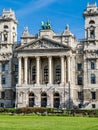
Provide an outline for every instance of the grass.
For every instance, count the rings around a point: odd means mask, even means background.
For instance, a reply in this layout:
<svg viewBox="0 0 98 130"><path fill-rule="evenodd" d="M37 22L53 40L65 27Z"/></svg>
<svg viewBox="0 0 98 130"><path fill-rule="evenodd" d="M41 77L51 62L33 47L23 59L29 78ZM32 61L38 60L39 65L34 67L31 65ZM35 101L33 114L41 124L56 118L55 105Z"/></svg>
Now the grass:
<svg viewBox="0 0 98 130"><path fill-rule="evenodd" d="M9 115L0 115L0 130L98 130L98 118L81 117L71 117L55 116L30 116L28 115L29 116L24 115L26 116L21 115L23 116L17 115L13 116Z"/></svg>

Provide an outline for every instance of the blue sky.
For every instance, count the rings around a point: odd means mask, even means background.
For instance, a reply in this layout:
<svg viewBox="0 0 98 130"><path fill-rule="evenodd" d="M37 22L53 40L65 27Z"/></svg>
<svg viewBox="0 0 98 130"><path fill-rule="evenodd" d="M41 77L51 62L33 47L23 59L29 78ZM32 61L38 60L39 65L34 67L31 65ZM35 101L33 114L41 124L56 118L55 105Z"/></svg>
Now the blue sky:
<svg viewBox="0 0 98 130"><path fill-rule="evenodd" d="M62 33L65 28L66 24L69 24L70 29L72 33L74 33L77 38L80 39L84 38L84 20L82 16L83 12L86 7L88 2L90 3L94 3L96 1L94 0L0 0L0 14L2 14L2 10L5 8L6 9L10 9L10 8L15 11L16 17L19 23L18 26L18 41L21 35L24 30L24 27L28 26L29 30L30 33L34 35L38 33L38 32L41 28L41 21L45 21L46 22L48 18L51 22L52 29L57 33ZM96 0L97 4L98 6L98 4L97 0Z"/></svg>

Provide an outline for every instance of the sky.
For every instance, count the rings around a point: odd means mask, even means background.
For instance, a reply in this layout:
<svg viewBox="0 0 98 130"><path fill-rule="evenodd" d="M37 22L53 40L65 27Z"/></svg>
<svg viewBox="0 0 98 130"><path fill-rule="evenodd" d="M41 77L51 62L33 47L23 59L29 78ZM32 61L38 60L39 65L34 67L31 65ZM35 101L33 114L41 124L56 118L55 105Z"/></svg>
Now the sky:
<svg viewBox="0 0 98 130"><path fill-rule="evenodd" d="M96 0L0 0L0 15L2 15L2 10L5 9L10 9L10 8L15 11L16 17L18 21L18 40L20 40L20 38L23 32L25 27L28 27L30 34L35 35L38 33L41 28L41 23L42 21L47 22L48 19L49 21L50 19L52 28L55 33L59 34L63 32L66 26L66 24L68 24L71 32L75 35L77 39L83 39L84 37L84 23L83 12L85 8L86 10L87 4L88 3L92 3L97 2L97 6L98 4L98 0L94 1Z"/></svg>

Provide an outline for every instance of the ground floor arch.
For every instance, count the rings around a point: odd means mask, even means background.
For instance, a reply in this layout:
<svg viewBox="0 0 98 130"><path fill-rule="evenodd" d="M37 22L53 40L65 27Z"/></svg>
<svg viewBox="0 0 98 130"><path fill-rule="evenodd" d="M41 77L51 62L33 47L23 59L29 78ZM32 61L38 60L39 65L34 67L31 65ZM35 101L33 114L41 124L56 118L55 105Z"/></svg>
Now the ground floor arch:
<svg viewBox="0 0 98 130"><path fill-rule="evenodd" d="M56 92L55 94L54 92L53 99L53 107L55 108L59 108L60 104L60 96L58 92Z"/></svg>
<svg viewBox="0 0 98 130"><path fill-rule="evenodd" d="M46 107L47 105L47 95L44 91L42 94L41 92L41 107Z"/></svg>
<svg viewBox="0 0 98 130"><path fill-rule="evenodd" d="M30 92L29 95L29 107L34 107L35 103L35 96L33 92Z"/></svg>

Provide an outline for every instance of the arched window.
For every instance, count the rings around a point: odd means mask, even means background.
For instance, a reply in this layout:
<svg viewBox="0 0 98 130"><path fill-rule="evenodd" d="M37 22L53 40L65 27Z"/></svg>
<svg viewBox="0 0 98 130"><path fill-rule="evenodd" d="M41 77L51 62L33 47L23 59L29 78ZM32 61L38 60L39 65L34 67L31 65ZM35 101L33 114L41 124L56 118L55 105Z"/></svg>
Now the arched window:
<svg viewBox="0 0 98 130"><path fill-rule="evenodd" d="M95 38L95 29L92 25L90 28L90 38Z"/></svg>
<svg viewBox="0 0 98 130"><path fill-rule="evenodd" d="M33 66L32 69L32 81L35 82L36 82L36 66Z"/></svg>
<svg viewBox="0 0 98 130"><path fill-rule="evenodd" d="M56 82L59 83L61 82L61 66L59 65L57 66L56 67Z"/></svg>
<svg viewBox="0 0 98 130"><path fill-rule="evenodd" d="M6 25L4 25L4 29L8 29L8 26Z"/></svg>
<svg viewBox="0 0 98 130"><path fill-rule="evenodd" d="M8 33L5 29L3 33L4 39L4 41L7 41L8 39Z"/></svg>
<svg viewBox="0 0 98 130"><path fill-rule="evenodd" d="M77 83L78 85L82 85L83 83L83 76L81 74L77 76Z"/></svg>
<svg viewBox="0 0 98 130"><path fill-rule="evenodd" d="M45 66L44 69L44 82L47 83L48 83L48 66Z"/></svg>
<svg viewBox="0 0 98 130"><path fill-rule="evenodd" d="M96 75L95 74L91 74L91 84L96 84Z"/></svg>
<svg viewBox="0 0 98 130"><path fill-rule="evenodd" d="M94 20L90 20L89 24L95 24L95 21Z"/></svg>

